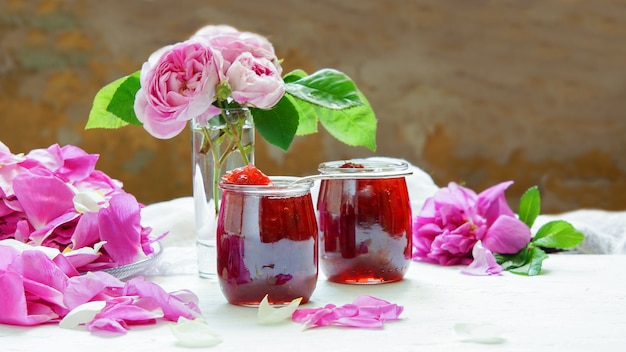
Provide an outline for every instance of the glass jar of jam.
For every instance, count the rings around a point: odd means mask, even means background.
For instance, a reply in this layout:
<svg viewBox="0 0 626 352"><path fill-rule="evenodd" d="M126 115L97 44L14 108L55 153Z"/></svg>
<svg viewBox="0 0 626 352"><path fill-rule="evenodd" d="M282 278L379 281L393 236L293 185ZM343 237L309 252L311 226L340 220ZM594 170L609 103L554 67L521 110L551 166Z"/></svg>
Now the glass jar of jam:
<svg viewBox="0 0 626 352"><path fill-rule="evenodd" d="M284 305L296 298L302 297L302 303L307 302L316 286L318 271L318 229L310 190L312 183L289 184L296 178L286 177L270 177L271 185L263 186L224 184L219 185L223 191L218 218L216 240L217 252L217 275L222 292L229 303L237 305L258 306L266 294L271 305Z"/></svg>
<svg viewBox="0 0 626 352"><path fill-rule="evenodd" d="M408 164L404 162L392 162L364 159L347 161L333 161L320 164L319 171L329 177L321 181L317 207L320 238L320 266L329 281L350 284L373 284L399 281L404 277L411 260L412 216L406 181L401 172L408 170Z"/></svg>

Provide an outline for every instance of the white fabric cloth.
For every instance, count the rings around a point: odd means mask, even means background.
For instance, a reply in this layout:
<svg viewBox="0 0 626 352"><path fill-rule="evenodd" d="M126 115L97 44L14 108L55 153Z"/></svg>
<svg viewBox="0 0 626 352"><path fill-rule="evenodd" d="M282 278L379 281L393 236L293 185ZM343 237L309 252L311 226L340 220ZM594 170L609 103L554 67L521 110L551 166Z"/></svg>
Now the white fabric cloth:
<svg viewBox="0 0 626 352"><path fill-rule="evenodd" d="M345 285L332 283L320 277L310 302L301 308L320 307L330 303L340 305L352 302L358 295L366 294L404 306L400 320L387 322L381 330L326 327L302 331L303 325L287 321L273 325L261 325L257 319L257 309L234 306L227 303L216 280L198 278L198 274L150 277L168 292L186 288L197 294L200 300L200 308L209 326L223 338L223 342L213 348L191 349L178 346L167 321L145 326L132 326L126 335L89 334L83 326L72 329L63 329L54 324L32 327L0 325L0 351L87 351L91 352L132 351L160 352L175 351L289 351L308 352L339 351L418 351L422 352L481 351L622 351L626 343L624 294L626 287L626 256L552 254L545 262L542 276L526 277L505 272L502 276L480 277L461 274L459 267L449 267L413 262L404 280L383 285ZM459 326L473 325L479 328L475 336L460 333ZM484 329L491 326L495 336L488 340Z"/></svg>

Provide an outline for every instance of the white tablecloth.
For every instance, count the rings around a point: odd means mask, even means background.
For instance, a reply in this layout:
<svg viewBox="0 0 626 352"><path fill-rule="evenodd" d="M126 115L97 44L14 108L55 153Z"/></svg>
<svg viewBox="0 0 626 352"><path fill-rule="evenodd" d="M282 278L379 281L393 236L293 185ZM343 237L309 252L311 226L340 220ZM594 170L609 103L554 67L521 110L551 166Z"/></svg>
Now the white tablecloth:
<svg viewBox="0 0 626 352"><path fill-rule="evenodd" d="M302 325L289 321L276 325L258 325L256 318L256 309L229 305L223 297L216 282L191 275L162 276L151 278L169 291L185 288L193 290L200 298L200 306L209 324L222 335L224 342L210 349L216 351L432 351L622 351L626 342L626 256L557 254L544 261L544 274L533 277L525 277L507 273L501 276L477 277L460 274L458 267L445 267L413 262L404 281L383 285L355 286L330 283L321 278L307 308L331 303L342 304L351 302L358 294L369 294L405 306L400 320L386 323L382 330L374 330L326 327L302 331ZM114 337L93 335L82 329L68 330L52 325L30 328L0 325L0 351L65 351L174 351L186 349L177 345L166 321L154 325L132 327L128 334ZM464 343L454 329L456 323L492 323L503 329L501 344Z"/></svg>

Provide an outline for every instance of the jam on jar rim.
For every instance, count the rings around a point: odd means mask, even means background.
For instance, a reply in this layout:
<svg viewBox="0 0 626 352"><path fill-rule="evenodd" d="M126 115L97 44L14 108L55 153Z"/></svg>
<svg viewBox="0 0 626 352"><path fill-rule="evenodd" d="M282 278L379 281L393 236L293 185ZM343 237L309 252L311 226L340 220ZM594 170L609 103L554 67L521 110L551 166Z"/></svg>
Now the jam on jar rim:
<svg viewBox="0 0 626 352"><path fill-rule="evenodd" d="M271 183L270 185L243 185L224 183L220 183L219 187L225 191L236 192L264 196L297 196L309 193L313 183L312 181L308 182L292 183L299 178L298 177L288 176L269 176Z"/></svg>
<svg viewBox="0 0 626 352"><path fill-rule="evenodd" d="M318 171L324 174L361 174L365 173L370 174L373 176L380 173L397 172L408 170L409 164L403 161L391 161L371 159L349 159L347 160L342 160L330 161L319 164Z"/></svg>

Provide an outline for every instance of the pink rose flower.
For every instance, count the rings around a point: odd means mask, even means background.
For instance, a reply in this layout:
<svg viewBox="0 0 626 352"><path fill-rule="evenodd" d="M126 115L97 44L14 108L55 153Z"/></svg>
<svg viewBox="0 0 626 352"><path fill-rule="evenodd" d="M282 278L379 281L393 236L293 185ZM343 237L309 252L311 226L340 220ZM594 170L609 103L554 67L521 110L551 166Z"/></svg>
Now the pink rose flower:
<svg viewBox="0 0 626 352"><path fill-rule="evenodd" d="M192 39L199 40L205 42L214 49L220 51L225 61L225 70L243 53L247 52L256 58L261 58L269 60L275 68L273 71L276 71L279 76L283 73L273 46L270 41L266 38L255 33L247 32L241 32L233 27L224 25L208 26L202 28L195 33Z"/></svg>
<svg viewBox="0 0 626 352"><path fill-rule="evenodd" d="M174 137L184 129L188 121L194 118L207 120L221 111L211 104L216 100L215 88L218 82L222 80L222 58L220 53L215 51L207 45L195 40L192 40L163 48L154 53L142 67L140 78L142 88L136 93L134 109L138 119L142 122L145 129L155 137L165 139Z"/></svg>
<svg viewBox="0 0 626 352"><path fill-rule="evenodd" d="M281 99L285 92L284 83L280 75L276 70L274 65L268 60L264 58L256 58L247 52L239 55L231 65L226 73L226 75L232 90L232 98L240 104L247 105L262 109L268 109L274 106Z"/></svg>
<svg viewBox="0 0 626 352"><path fill-rule="evenodd" d="M531 240L531 233L530 228L517 218L506 202L504 191L514 182L508 181L489 188L478 195L472 190L462 187L455 183L450 183L447 188L442 188L432 197L427 199L414 224L413 239L413 259L445 265L469 264L473 261L472 250L478 241L482 241L482 246L491 252L503 254L513 254L522 249Z"/></svg>

